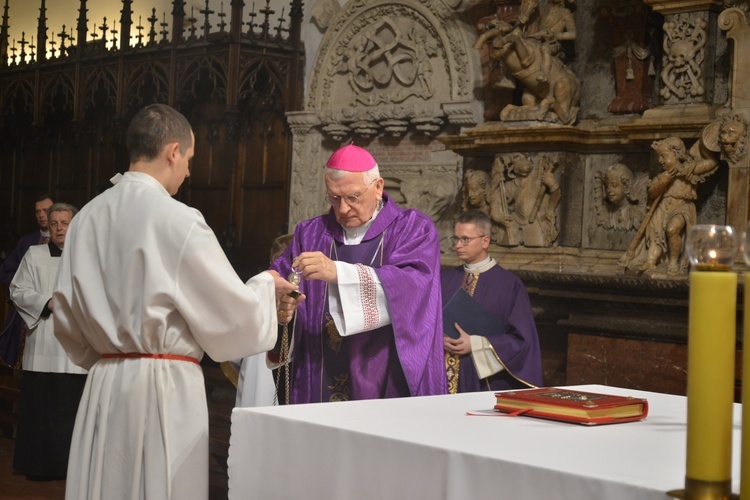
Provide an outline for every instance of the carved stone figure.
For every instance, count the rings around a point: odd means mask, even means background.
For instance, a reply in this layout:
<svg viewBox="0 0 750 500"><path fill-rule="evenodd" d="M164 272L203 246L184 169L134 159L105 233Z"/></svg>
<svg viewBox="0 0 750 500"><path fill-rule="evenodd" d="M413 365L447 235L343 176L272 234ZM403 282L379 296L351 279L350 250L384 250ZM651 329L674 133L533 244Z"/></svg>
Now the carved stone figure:
<svg viewBox="0 0 750 500"><path fill-rule="evenodd" d="M502 64L505 73L511 76L524 87L520 106L512 104L507 105L500 114L500 121L519 121L534 120L573 125L577 119L580 97L580 81L558 56L561 40L572 40L576 38L575 24L570 11L562 6L562 0L555 0L544 13L540 12L538 0L522 0L519 9L518 21L515 26L498 18L484 21L485 32L481 33L474 46L477 50L490 40L490 57Z"/></svg>
<svg viewBox="0 0 750 500"><path fill-rule="evenodd" d="M542 66L537 78L538 81L543 82L549 81L549 74L553 57L560 57L562 53L562 46L561 41L574 41L577 35L575 21L574 17L571 11L564 6L566 0L549 0L548 9L540 19L539 31L535 34L527 34L526 37L537 37L545 43L541 44L540 49L542 56Z"/></svg>
<svg viewBox="0 0 750 500"><path fill-rule="evenodd" d="M701 65L705 56L705 46L707 42L706 21L700 17L696 17L692 24L687 18L665 23L663 27L665 35L663 42L664 47L663 68L661 74L662 80L665 86L661 89L661 96L668 100L673 95L682 100L689 95L693 97L703 95L705 90Z"/></svg>
<svg viewBox="0 0 750 500"><path fill-rule="evenodd" d="M480 170L468 169L464 176L463 198L462 205L462 213L472 209L477 209L489 214L490 210L489 196L491 185L490 175L486 171Z"/></svg>
<svg viewBox="0 0 750 500"><path fill-rule="evenodd" d="M646 272L652 275L657 274L657 266L666 261L666 274L674 276L688 270L688 262L684 249L684 237L692 225L696 223L697 216L695 203L697 199L697 185L703 182L717 170L718 163L712 152L705 147L704 141L698 141L688 153L683 142L679 137L670 137L651 143L664 170L648 183L648 195L651 200L651 207L630 247L621 260L621 264L627 269L639 266L638 274Z"/></svg>
<svg viewBox="0 0 750 500"><path fill-rule="evenodd" d="M619 163L610 166L603 172L596 172L595 177L595 204L597 217L596 221L598 226L608 229L619 231L628 231L638 229L646 213L647 187L648 176L644 173L640 174L636 177L626 165Z"/></svg>
<svg viewBox="0 0 750 500"><path fill-rule="evenodd" d="M313 5L311 13L311 21L322 31L326 30L334 17L340 9L339 3L335 0L317 0Z"/></svg>
<svg viewBox="0 0 750 500"><path fill-rule="evenodd" d="M736 164L747 155L747 135L748 125L746 120L742 115L736 114L728 114L723 117L719 124L719 145L721 149L722 155L727 161L733 164Z"/></svg>
<svg viewBox="0 0 750 500"><path fill-rule="evenodd" d="M495 225L493 229L493 238L499 245L508 246L545 247L552 246L558 235L556 224L556 209L559 203L561 193L554 172L557 164L550 161L546 156L542 156L536 165L524 154L516 153L508 157L497 157L493 165L490 193L490 215Z"/></svg>

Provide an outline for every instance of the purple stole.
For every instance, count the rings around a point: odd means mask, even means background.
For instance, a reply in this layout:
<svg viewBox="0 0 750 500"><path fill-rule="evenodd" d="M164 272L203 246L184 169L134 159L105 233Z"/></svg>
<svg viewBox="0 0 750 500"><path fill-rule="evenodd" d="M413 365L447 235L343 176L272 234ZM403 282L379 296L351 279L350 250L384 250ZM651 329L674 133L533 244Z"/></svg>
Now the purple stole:
<svg viewBox="0 0 750 500"><path fill-rule="evenodd" d="M340 401L409 396L409 390L396 353L393 331L391 325L345 337L339 335L328 311L328 301L326 298L324 315L322 356L323 360L322 387L322 401ZM378 269L382 260L382 250L381 239L385 237L385 232L379 236L356 245L347 245L334 241L333 260L354 264L359 263Z"/></svg>
<svg viewBox="0 0 750 500"><path fill-rule="evenodd" d="M332 259L350 263L358 263L375 268L388 301L391 325L341 338L327 315L328 287L322 280L303 280L300 286L307 299L300 305L293 321L294 347L291 364L291 404L308 403L344 399L352 400L425 395L446 393L446 378L443 363L442 312L440 304L440 265L439 240L434 224L426 215L413 209L401 210L384 192L382 209L367 231L365 238L359 245L343 245L343 231L332 212L300 223L296 226L293 241L271 267L285 277L290 273L292 260L302 252L321 251ZM364 292L371 292L373 288L366 286L369 273L363 276Z"/></svg>

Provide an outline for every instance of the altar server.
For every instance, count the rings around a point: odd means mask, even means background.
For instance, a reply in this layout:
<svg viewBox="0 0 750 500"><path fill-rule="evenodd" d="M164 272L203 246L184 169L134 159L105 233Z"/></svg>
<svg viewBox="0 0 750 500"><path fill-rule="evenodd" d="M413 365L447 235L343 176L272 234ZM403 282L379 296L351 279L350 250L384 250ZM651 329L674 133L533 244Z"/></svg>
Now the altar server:
<svg viewBox="0 0 750 500"><path fill-rule="evenodd" d="M31 480L63 479L66 474L72 433L78 405L86 379L86 370L72 363L54 335L52 294L68 227L77 209L65 202L50 205L44 218L48 222L50 241L46 244L31 246L25 254L10 286L11 298L20 316L27 326L23 355L19 418L16 437L13 466L16 473L25 474Z"/></svg>
<svg viewBox="0 0 750 500"><path fill-rule="evenodd" d="M217 362L272 349L278 328L276 298L297 289L274 273L264 272L244 284L233 269L200 212L172 199L189 173L195 138L185 117L168 106L157 104L142 109L132 120L126 137L131 167L117 184L88 203L71 223L55 292L55 333L75 363L90 370L75 425L65 493L69 500L98 499L208 499L208 416L203 373L199 363L205 351Z"/></svg>

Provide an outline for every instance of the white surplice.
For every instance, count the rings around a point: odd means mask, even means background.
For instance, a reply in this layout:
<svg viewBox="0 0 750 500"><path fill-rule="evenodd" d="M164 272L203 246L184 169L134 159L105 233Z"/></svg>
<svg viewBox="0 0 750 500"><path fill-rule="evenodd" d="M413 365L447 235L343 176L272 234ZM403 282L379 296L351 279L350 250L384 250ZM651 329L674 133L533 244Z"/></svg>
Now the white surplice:
<svg viewBox="0 0 750 500"><path fill-rule="evenodd" d="M270 274L262 273L244 284L236 274L200 212L174 200L156 180L145 173L127 172L119 183L87 204L70 224L61 261L54 301L55 333L73 361L84 367L91 367L77 416L66 486L66 499L206 499L208 495L208 416L202 367L189 361L147 358L127 359L100 359L100 353L160 353L201 358L205 350L217 362L267 351L273 347L277 330L274 283Z"/></svg>
<svg viewBox="0 0 750 500"><path fill-rule="evenodd" d="M86 370L72 363L59 341L54 337L53 316L41 317L46 305L52 296L60 258L51 256L48 244L31 246L24 256L10 286L10 295L16 309L28 327L28 334L25 340L22 365L23 370L36 372L55 373L86 374Z"/></svg>
<svg viewBox="0 0 750 500"><path fill-rule="evenodd" d="M271 406L278 402L276 396L276 386L272 370L268 365L266 361L266 353L261 353L256 355L244 358L238 362L239 367L238 372L238 381L235 402L235 407L252 407Z"/></svg>

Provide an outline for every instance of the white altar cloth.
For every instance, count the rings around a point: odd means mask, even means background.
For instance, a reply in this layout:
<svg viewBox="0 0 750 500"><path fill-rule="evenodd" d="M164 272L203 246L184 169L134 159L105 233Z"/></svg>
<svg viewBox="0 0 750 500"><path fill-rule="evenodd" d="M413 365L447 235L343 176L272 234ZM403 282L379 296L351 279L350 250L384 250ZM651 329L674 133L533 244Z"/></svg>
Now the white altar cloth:
<svg viewBox="0 0 750 500"><path fill-rule="evenodd" d="M684 488L686 453L686 397L595 385L575 386L579 390L647 398L650 412L644 421L592 427L523 417L468 416L465 412L492 408L496 399L492 392L410 398L255 408L236 408L233 412L228 464L230 500L304 499L317 500L479 499L666 500L665 491ZM741 405L734 404L733 491L739 492L739 472Z"/></svg>

